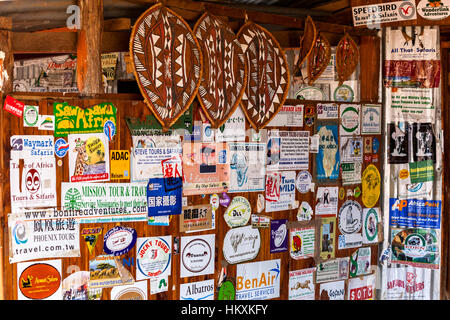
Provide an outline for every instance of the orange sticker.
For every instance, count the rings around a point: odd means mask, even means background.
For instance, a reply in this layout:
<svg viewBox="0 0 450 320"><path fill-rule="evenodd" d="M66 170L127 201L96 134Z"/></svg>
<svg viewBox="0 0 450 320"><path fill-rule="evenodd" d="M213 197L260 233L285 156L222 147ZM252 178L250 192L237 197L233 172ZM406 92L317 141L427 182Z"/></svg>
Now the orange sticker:
<svg viewBox="0 0 450 320"><path fill-rule="evenodd" d="M25 269L21 274L19 280L19 288L22 294L26 297L30 299L43 299L47 298L51 296L59 289L61 282L61 276L58 270L54 267L48 264L42 263L38 263L30 266Z"/></svg>

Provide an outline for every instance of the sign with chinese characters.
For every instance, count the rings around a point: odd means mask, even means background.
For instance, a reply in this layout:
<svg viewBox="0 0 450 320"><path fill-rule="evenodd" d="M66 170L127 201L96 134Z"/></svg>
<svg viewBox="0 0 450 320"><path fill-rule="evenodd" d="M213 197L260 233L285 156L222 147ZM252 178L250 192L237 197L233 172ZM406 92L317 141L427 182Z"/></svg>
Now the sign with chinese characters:
<svg viewBox="0 0 450 320"><path fill-rule="evenodd" d="M205 204L201 205L187 206L182 208L182 212L180 215L180 225L179 223L180 232L192 232L197 231L208 230L212 228L212 210L210 204Z"/></svg>
<svg viewBox="0 0 450 320"><path fill-rule="evenodd" d="M279 178L273 179L273 180L269 178L269 173L267 173L266 180L266 200L265 211L268 212L287 210L293 209L295 204L295 182L296 178L295 171L283 171L279 174L278 172ZM278 200L273 201L269 201L269 199L275 199L279 195ZM277 183L279 183L277 188ZM279 189L279 192L276 191Z"/></svg>
<svg viewBox="0 0 450 320"><path fill-rule="evenodd" d="M117 110L112 103L100 103L87 108L81 108L78 106L71 106L66 102L55 102L53 105L53 113L55 117L55 130L54 135L57 137L65 136L69 134L82 133L99 133L103 132L103 128L106 121L111 120L116 126L116 116Z"/></svg>
<svg viewBox="0 0 450 320"><path fill-rule="evenodd" d="M46 258L67 257L80 257L79 224L71 217L57 217L51 218L54 209L44 209L42 210L28 211L23 211L8 215L8 222L10 241L10 255L9 262L13 263L30 260Z"/></svg>
<svg viewBox="0 0 450 320"><path fill-rule="evenodd" d="M182 202L182 188L180 187L170 190L166 188L164 180L169 178L152 178L148 180L147 191L148 216L176 215L181 214ZM183 178L175 178L180 180ZM177 183L175 184L179 185L182 183Z"/></svg>

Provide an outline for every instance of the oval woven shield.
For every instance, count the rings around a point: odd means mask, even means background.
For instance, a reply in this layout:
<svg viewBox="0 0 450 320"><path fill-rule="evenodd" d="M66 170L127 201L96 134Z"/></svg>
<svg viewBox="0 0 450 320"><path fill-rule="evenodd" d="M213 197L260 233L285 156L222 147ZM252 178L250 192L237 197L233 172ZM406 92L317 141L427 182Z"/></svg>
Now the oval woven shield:
<svg viewBox="0 0 450 320"><path fill-rule="evenodd" d="M242 98L241 103L243 111L251 125L254 129L259 130L265 127L281 108L287 96L289 88L289 74L288 65L283 51L278 43L271 33L262 27L252 22L247 22L239 31L237 36L244 52L246 58L249 71L246 89Z"/></svg>
<svg viewBox="0 0 450 320"><path fill-rule="evenodd" d="M320 76L325 70L330 60L331 56L331 50L329 42L326 37L319 33L318 35L312 51L308 58L308 84L311 86Z"/></svg>
<svg viewBox="0 0 450 320"><path fill-rule="evenodd" d="M132 30L130 42L130 52L136 80L146 103L165 130L171 127L176 121L189 107L196 95L200 84L202 68L202 58L199 45L191 29L183 19L171 10L158 3L150 8L138 18Z"/></svg>
<svg viewBox="0 0 450 320"><path fill-rule="evenodd" d="M355 70L357 66L359 59L359 54L357 45L353 39L346 32L344 36L340 41L337 46L336 51L336 67L338 75L339 83L340 87L351 75Z"/></svg>
<svg viewBox="0 0 450 320"><path fill-rule="evenodd" d="M204 13L197 22L194 28L194 33L198 40L201 48L203 60L203 65L202 78L197 95L201 106L209 120L213 128L218 128L228 119L238 106L244 92L247 79L247 73L244 56L241 46L235 35L230 27L222 21L209 13Z"/></svg>
<svg viewBox="0 0 450 320"><path fill-rule="evenodd" d="M295 77L301 76L301 68L303 64L311 53L315 42L317 37L317 31L314 23L311 17L309 15L305 22L305 26L303 34L300 40L300 45L299 56L295 67L294 74Z"/></svg>

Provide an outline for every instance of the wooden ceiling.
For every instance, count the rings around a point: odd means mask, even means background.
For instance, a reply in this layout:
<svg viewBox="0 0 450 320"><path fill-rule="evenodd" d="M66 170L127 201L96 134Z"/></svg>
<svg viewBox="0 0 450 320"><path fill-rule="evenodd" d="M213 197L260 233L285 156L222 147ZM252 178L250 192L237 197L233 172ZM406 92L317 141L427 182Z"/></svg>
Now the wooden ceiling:
<svg viewBox="0 0 450 320"><path fill-rule="evenodd" d="M240 9L245 11L266 13L301 18L311 15L315 21L332 22L331 23L352 26L350 0L235 0L229 1L215 0L197 1L179 0L161 0L163 3L167 1L169 6L178 10L181 15L189 22L194 22L201 14L198 10L198 4L216 4ZM77 0L0 0L0 16L12 17L13 23L13 31L20 32L28 32L62 27L66 26L66 22L71 13L69 9L71 5L76 5ZM103 0L105 20L119 18L129 18L132 24L149 6L157 2L153 0ZM288 29L285 26L278 26L274 23L264 26L273 31Z"/></svg>

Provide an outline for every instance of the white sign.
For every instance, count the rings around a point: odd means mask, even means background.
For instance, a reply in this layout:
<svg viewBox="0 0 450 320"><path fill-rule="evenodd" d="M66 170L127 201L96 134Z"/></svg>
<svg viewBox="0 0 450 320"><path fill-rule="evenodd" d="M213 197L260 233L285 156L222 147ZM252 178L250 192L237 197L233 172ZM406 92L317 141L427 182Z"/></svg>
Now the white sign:
<svg viewBox="0 0 450 320"><path fill-rule="evenodd" d="M421 0L417 6L417 11L420 16L425 19L430 20L441 20L449 17L450 13L450 0L441 0L435 1Z"/></svg>
<svg viewBox="0 0 450 320"><path fill-rule="evenodd" d="M345 281L341 281L322 283L320 285L320 300L345 300Z"/></svg>
<svg viewBox="0 0 450 320"><path fill-rule="evenodd" d="M348 284L347 300L375 300L375 291L376 287L375 285L376 279L376 275L372 274L361 278L361 277L349 279Z"/></svg>
<svg viewBox="0 0 450 320"><path fill-rule="evenodd" d="M338 203L338 192L339 187L330 187L317 187L316 200L318 201L315 207L315 214L319 216L326 217L335 217L337 213Z"/></svg>
<svg viewBox="0 0 450 320"><path fill-rule="evenodd" d="M340 120L339 135L360 135L360 105L342 104L340 106Z"/></svg>
<svg viewBox="0 0 450 320"><path fill-rule="evenodd" d="M309 167L309 131L285 131L271 130L268 132L267 151L267 170L307 170Z"/></svg>
<svg viewBox="0 0 450 320"><path fill-rule="evenodd" d="M390 300L430 300L431 286L432 281L431 277L432 269L407 266L408 267L390 268L386 268L386 275L383 279L383 299Z"/></svg>
<svg viewBox="0 0 450 320"><path fill-rule="evenodd" d="M180 284L180 300L214 300L214 280L208 280L190 283Z"/></svg>
<svg viewBox="0 0 450 320"><path fill-rule="evenodd" d="M43 157L50 157L54 156L54 137L49 135L27 135L29 136L21 135L16 135L10 137L11 154L11 158Z"/></svg>
<svg viewBox="0 0 450 320"><path fill-rule="evenodd" d="M142 182L128 183L69 183L63 182L61 185L61 211L55 212L55 217L60 216L71 216L79 220L80 223L90 223L142 221L147 221L148 210L146 193L147 183Z"/></svg>
<svg viewBox="0 0 450 320"><path fill-rule="evenodd" d="M291 105L283 105L279 112L275 116L269 123L267 126L294 127L303 127L303 123L304 105L289 106Z"/></svg>
<svg viewBox="0 0 450 320"><path fill-rule="evenodd" d="M378 4L367 5L352 7L353 21L354 26L368 26L399 21L413 20L417 18L415 1L398 1L386 3L382 2Z"/></svg>
<svg viewBox="0 0 450 320"><path fill-rule="evenodd" d="M41 213L45 217L51 217L54 209L44 209L40 211L25 211L8 215L8 221L10 240L10 255L9 262L12 263L36 259L63 257L80 257L80 252L79 225L72 217L50 218L42 219Z"/></svg>
<svg viewBox="0 0 450 320"><path fill-rule="evenodd" d="M277 259L275 260L269 260L250 263L238 264L236 268L236 300L266 300L280 297L281 259Z"/></svg>
<svg viewBox="0 0 450 320"><path fill-rule="evenodd" d="M381 134L381 105L376 105L366 104L362 106L362 111L361 115L362 119L362 123L361 134Z"/></svg>
<svg viewBox="0 0 450 320"><path fill-rule="evenodd" d="M111 300L148 300L147 287L147 281L137 281L136 283L118 286L114 286L111 290Z"/></svg>
<svg viewBox="0 0 450 320"><path fill-rule="evenodd" d="M240 107L238 107L223 125L219 127L216 131L216 142L245 141L246 134L245 129L245 123L246 119L244 114Z"/></svg>
<svg viewBox="0 0 450 320"><path fill-rule="evenodd" d="M252 260L258 255L261 243L260 232L258 228L254 228L250 225L248 226L240 227L231 229L227 232L223 241L223 251L224 257L228 263L233 264L239 263Z"/></svg>
<svg viewBox="0 0 450 320"><path fill-rule="evenodd" d="M266 200L265 211L268 212L280 211L293 209L295 205L295 189L296 191L295 182L296 180L295 171L282 171L281 176L280 183L278 187L279 193L278 192L279 197L277 201L269 201L267 197L267 183L271 180L266 180ZM277 179L272 181L278 181ZM272 187L276 189L276 186Z"/></svg>
<svg viewBox="0 0 450 320"><path fill-rule="evenodd" d="M313 279L315 268L310 268L306 269L292 271L289 271L289 300L314 300L315 296L315 285Z"/></svg>
<svg viewBox="0 0 450 320"><path fill-rule="evenodd" d="M337 104L333 103L329 103L325 104L321 103L316 104L317 114L317 119L335 119L339 117L339 109Z"/></svg>
<svg viewBox="0 0 450 320"><path fill-rule="evenodd" d="M184 237L181 237L180 266L181 269L180 276L182 278L193 276L212 274L214 273L215 251L215 234L208 234L206 235L200 235Z"/></svg>
<svg viewBox="0 0 450 320"><path fill-rule="evenodd" d="M170 234L169 236L137 238L136 247L136 280L142 280L154 277L159 277L166 276L171 274L172 242L172 237Z"/></svg>

